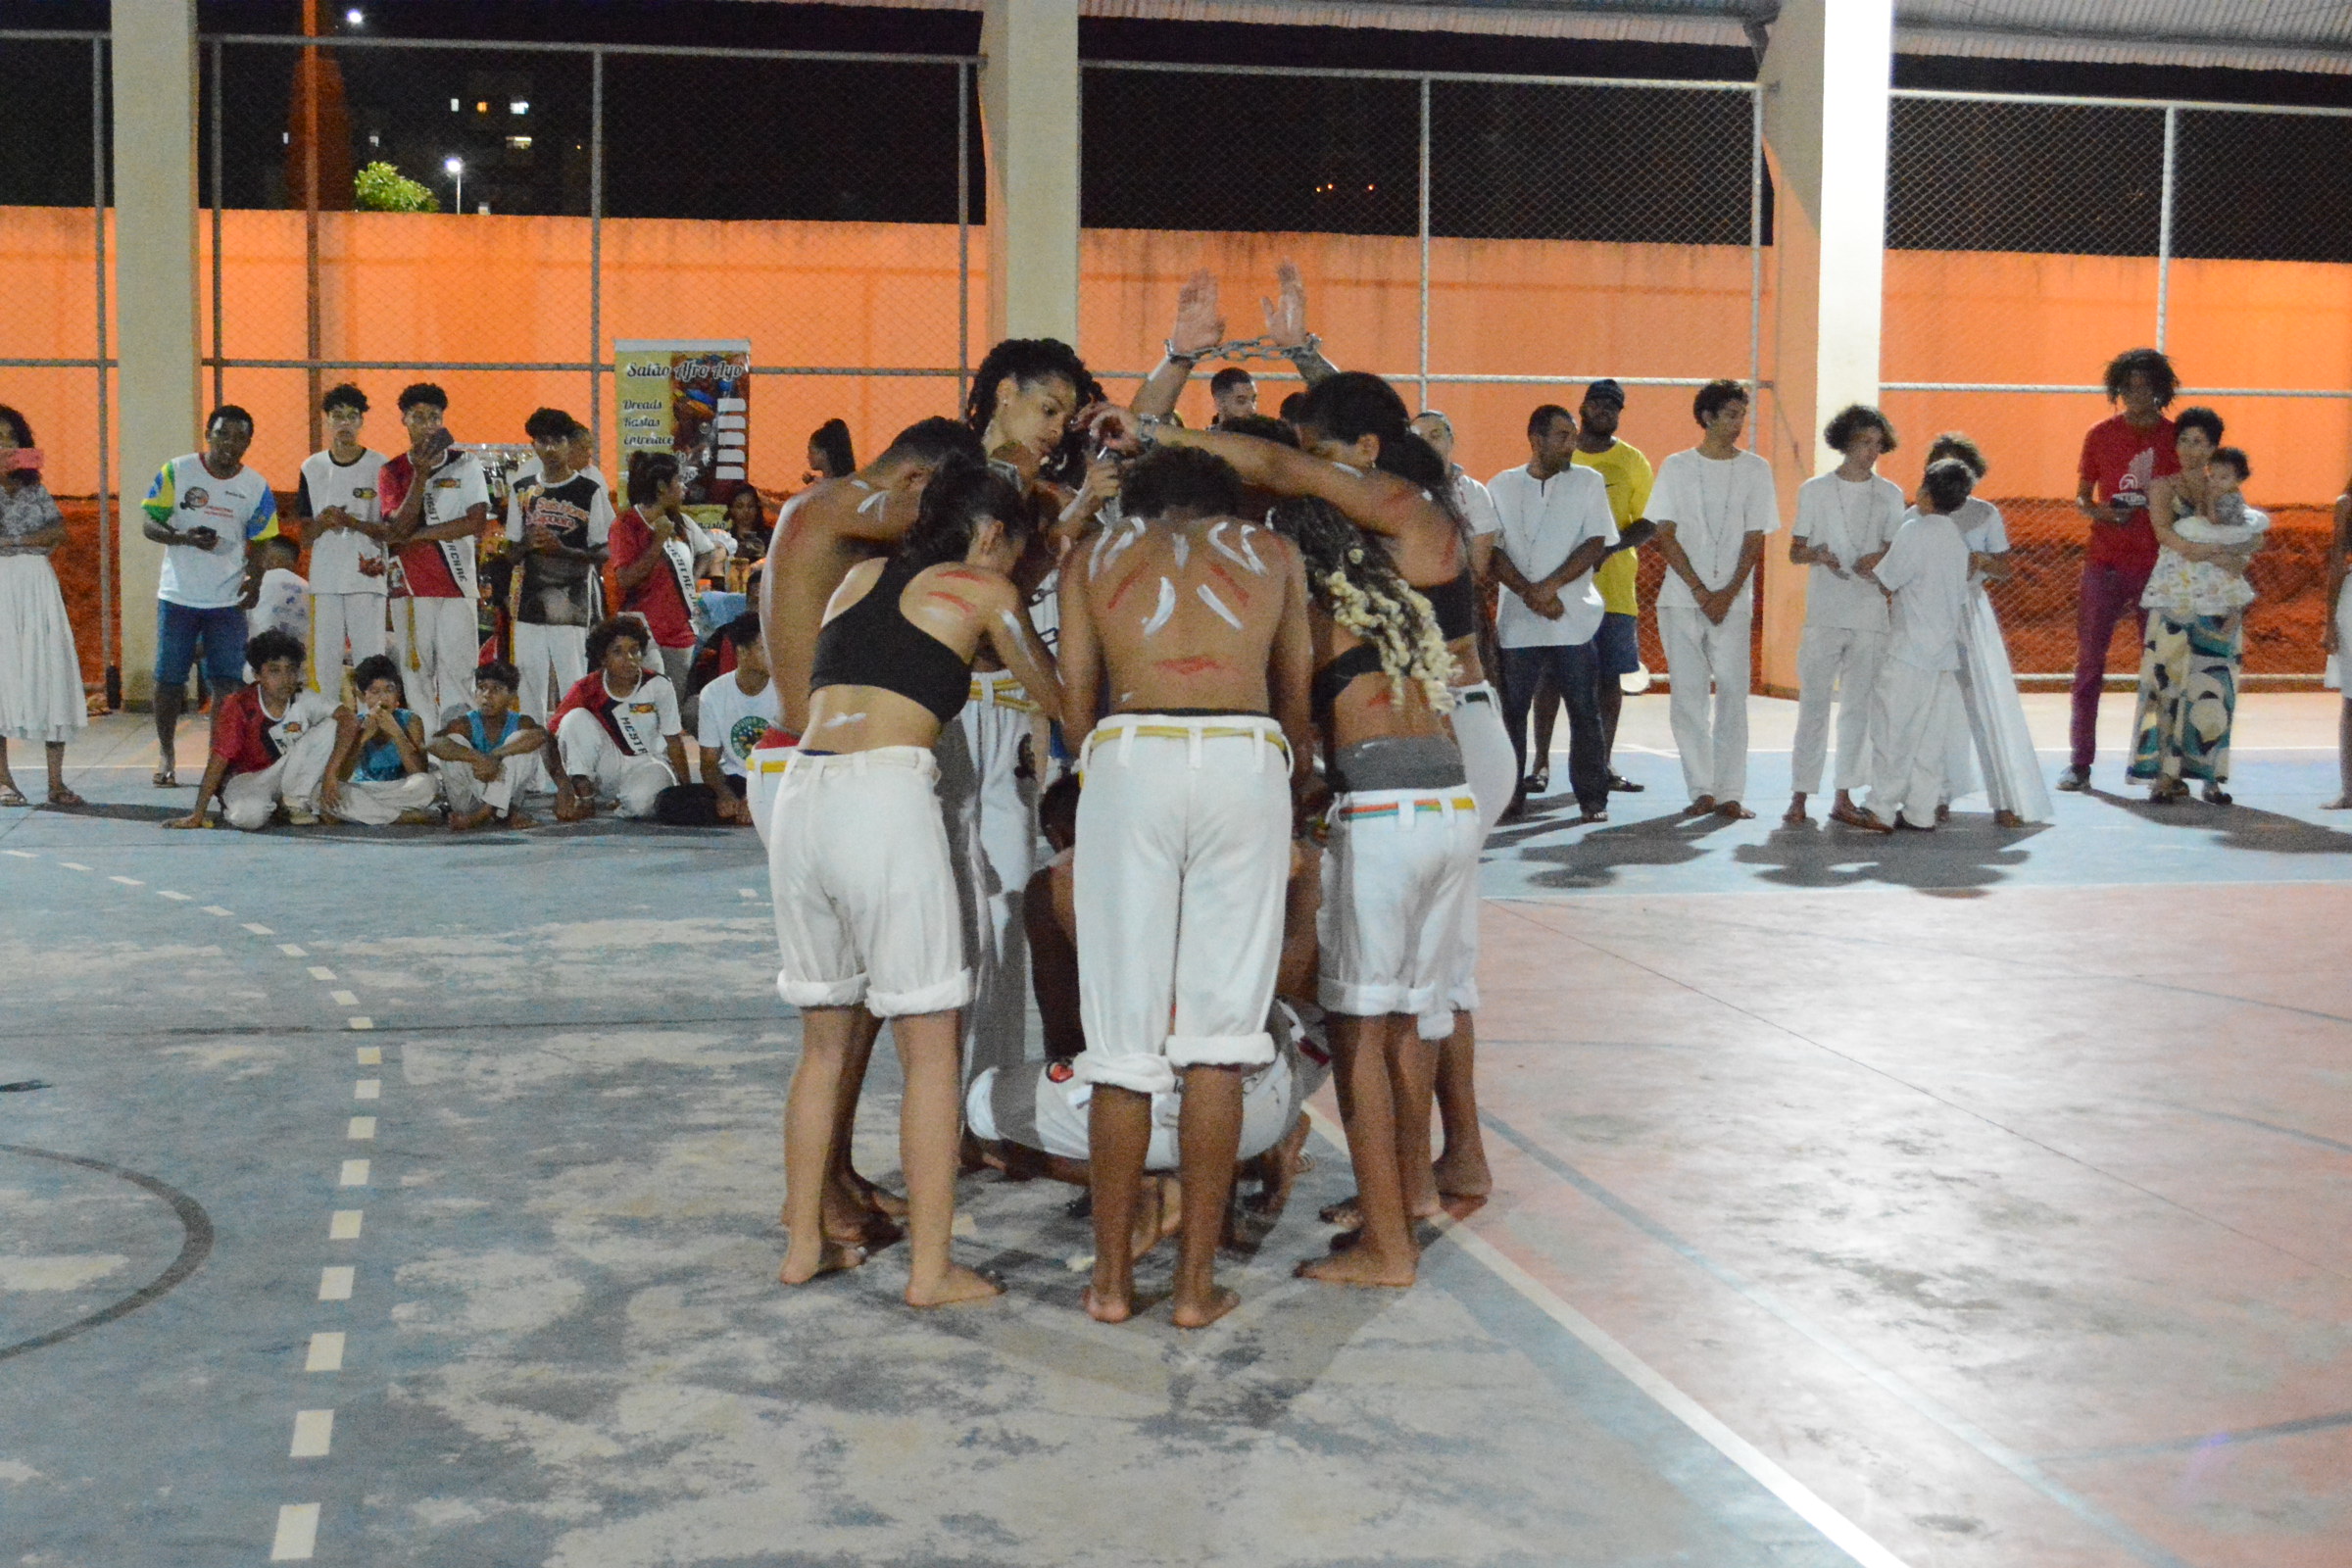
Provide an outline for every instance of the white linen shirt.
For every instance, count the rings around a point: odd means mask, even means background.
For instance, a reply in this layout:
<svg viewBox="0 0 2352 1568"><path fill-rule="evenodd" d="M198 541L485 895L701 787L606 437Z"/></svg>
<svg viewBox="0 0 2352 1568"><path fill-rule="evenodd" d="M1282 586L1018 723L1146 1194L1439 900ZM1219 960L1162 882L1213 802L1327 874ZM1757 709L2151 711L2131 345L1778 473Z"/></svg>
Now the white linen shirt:
<svg viewBox="0 0 2352 1568"><path fill-rule="evenodd" d="M1670 455L1659 467L1645 515L1655 522L1676 524L1676 538L1697 575L1712 591L1727 586L1737 568L1745 533L1774 533L1780 526L1771 466L1758 454L1742 450L1730 460L1710 460L1694 448ZM1656 602L1659 609L1696 610L1698 601L1678 573L1668 570ZM1743 593L1730 613L1746 614L1752 599Z"/></svg>
<svg viewBox="0 0 2352 1568"><path fill-rule="evenodd" d="M1815 564L1808 570L1806 625L1885 634L1889 626L1885 594L1869 580L1853 574L1856 563L1888 547L1904 519L1906 505L1900 486L1876 473L1857 483L1832 472L1805 481L1798 489L1792 534L1829 551L1848 574L1842 578L1827 564Z"/></svg>
<svg viewBox="0 0 2352 1568"><path fill-rule="evenodd" d="M1497 546L1525 577L1534 582L1553 573L1585 541L1596 538L1613 545L1619 539L1604 478L1594 469L1571 466L1540 480L1524 465L1498 473L1488 485L1500 525ZM1579 646L1590 641L1600 627L1605 606L1589 570L1557 588L1564 612L1558 619L1545 618L1507 589L1499 596L1496 634L1501 648Z"/></svg>

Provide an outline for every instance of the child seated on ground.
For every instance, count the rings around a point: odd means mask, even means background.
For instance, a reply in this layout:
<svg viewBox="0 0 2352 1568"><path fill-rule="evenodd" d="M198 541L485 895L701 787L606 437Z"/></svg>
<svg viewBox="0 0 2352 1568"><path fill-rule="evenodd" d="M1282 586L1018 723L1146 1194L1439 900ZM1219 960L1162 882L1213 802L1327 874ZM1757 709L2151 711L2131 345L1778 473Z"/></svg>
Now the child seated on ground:
<svg viewBox="0 0 2352 1568"><path fill-rule="evenodd" d="M748 800L750 751L781 717L777 695L770 677L758 612L746 611L724 626L718 645L732 651L733 668L713 678L700 693L698 731L702 782L715 791L717 815L722 822L751 826L754 817Z"/></svg>
<svg viewBox="0 0 2352 1568"><path fill-rule="evenodd" d="M2272 526L2268 514L2245 504L2241 485L2250 474L2250 463L2241 448L2224 447L2216 449L2205 469L2206 500L2195 513L2176 518L2172 528L2183 541L2244 553L2236 562L2188 562L2170 552L2161 555L2145 603L2163 602L2198 615L2235 615L2258 597L2244 574L2244 562L2259 546L2259 536Z"/></svg>
<svg viewBox="0 0 2352 1568"><path fill-rule="evenodd" d="M365 658L353 672L358 710L354 721L339 738L319 791L319 803L328 816L364 825L433 825L438 787L427 760L425 734L420 716L404 707L404 690L396 663L386 655Z"/></svg>
<svg viewBox="0 0 2352 1568"><path fill-rule="evenodd" d="M668 679L645 667L654 639L641 618L626 612L592 629L585 645L590 671L565 696L552 725L567 789L559 789L557 819L571 822L594 814L601 795L613 801L617 815L632 818L652 817L662 792L685 781L686 763L678 700Z"/></svg>
<svg viewBox="0 0 2352 1568"><path fill-rule="evenodd" d="M285 632L268 629L248 641L244 655L256 681L220 698L214 712L208 764L193 808L184 816L166 820L165 827L186 829L208 827L210 804L218 797L226 824L248 832L265 827L279 810L292 826L317 824L318 799L340 734L357 723L350 711L305 686L305 645Z"/></svg>
<svg viewBox="0 0 2352 1568"><path fill-rule="evenodd" d="M536 819L521 809L520 799L527 791L551 788L545 764L550 734L542 725L517 710L520 675L514 664L498 661L478 667L475 682L475 708L449 722L427 747L437 764L449 806L448 827L454 832L474 830L498 819L512 829L537 825ZM568 779L558 773L555 786L561 806L568 795Z"/></svg>

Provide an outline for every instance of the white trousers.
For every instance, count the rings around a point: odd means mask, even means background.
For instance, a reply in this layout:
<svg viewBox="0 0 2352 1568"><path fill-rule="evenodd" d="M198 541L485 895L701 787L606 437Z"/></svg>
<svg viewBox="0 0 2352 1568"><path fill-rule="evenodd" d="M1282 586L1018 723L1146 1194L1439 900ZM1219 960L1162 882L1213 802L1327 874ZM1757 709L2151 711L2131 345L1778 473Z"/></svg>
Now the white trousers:
<svg viewBox="0 0 2352 1568"><path fill-rule="evenodd" d="M748 755L746 798L756 831L763 844L770 843L773 808L798 743L796 739L782 747L754 747Z"/></svg>
<svg viewBox="0 0 2352 1568"><path fill-rule="evenodd" d="M337 728L321 722L304 733L268 768L232 775L223 782L220 796L225 821L239 830L254 831L265 827L281 802L292 809L316 813L318 791L333 752Z"/></svg>
<svg viewBox="0 0 2352 1568"><path fill-rule="evenodd" d="M406 598L390 602L394 653L402 670L409 706L423 714L430 733L469 707L481 649L474 601L464 598Z"/></svg>
<svg viewBox="0 0 2352 1568"><path fill-rule="evenodd" d="M1478 803L1466 787L1444 790L1390 790L1346 793L1334 799L1327 816L1332 829L1322 864L1322 901L1318 916L1320 1005L1333 1012L1364 1017L1406 1012L1418 1018L1438 1012L1458 968L1454 956L1464 901L1472 900L1480 843Z"/></svg>
<svg viewBox="0 0 2352 1568"><path fill-rule="evenodd" d="M891 747L836 756L795 756L780 788L769 843L769 873L780 956L778 989L783 1002L801 1007L863 1005L878 1017L929 1014L956 1008L968 998L970 977L962 961L961 919L936 788L937 764L928 750Z"/></svg>
<svg viewBox="0 0 2352 1568"><path fill-rule="evenodd" d="M405 810L430 808L438 799L439 785L432 768L389 782L345 780L339 788L337 805L330 814L338 820L378 827L394 823Z"/></svg>
<svg viewBox="0 0 2352 1568"><path fill-rule="evenodd" d="M1839 627L1806 625L1798 653L1799 706L1791 760L1792 791L1810 796L1821 791L1834 702L1837 710L1837 767L1834 786L1842 792L1865 786L1870 779L1873 760L1867 737L1876 680L1886 653L1886 633Z"/></svg>
<svg viewBox="0 0 2352 1568"><path fill-rule="evenodd" d="M311 598L312 612L308 683L311 689L340 699L342 669L387 651L386 595L378 593L314 593Z"/></svg>
<svg viewBox="0 0 2352 1568"><path fill-rule="evenodd" d="M514 626L514 662L519 674L518 705L522 712L544 724L569 688L586 674L585 627L563 625L543 625L518 621Z"/></svg>
<svg viewBox="0 0 2352 1568"><path fill-rule="evenodd" d="M1867 808L1882 821L1892 823L1899 818L1917 828L1933 828L1944 782L1951 725L1956 721L1960 696L1953 671L1933 671L1890 659L1880 671L1873 723L1874 762Z"/></svg>
<svg viewBox="0 0 2352 1568"><path fill-rule="evenodd" d="M1265 1024L1279 959L1290 857L1290 757L1277 723L1267 717L1113 714L1093 730L1082 755L1074 875L1082 1018L1088 1046L1074 1063L1080 1079L1147 1094L1173 1091L1181 1068L1197 1065L1261 1065L1275 1054Z"/></svg>
<svg viewBox="0 0 2352 1568"><path fill-rule="evenodd" d="M564 718L556 738L562 767L570 778L588 778L600 796L618 801L619 814L637 819L652 815L658 794L676 783L666 763L659 758L633 755L614 742L602 723L585 710L575 710Z"/></svg>
<svg viewBox="0 0 2352 1568"><path fill-rule="evenodd" d="M1748 737L1747 701L1751 666L1750 630L1752 608L1744 598L1720 624L1712 623L1700 610L1660 606L1656 613L1671 679L1670 721L1690 798L1694 802L1705 796L1719 803L1742 800L1745 792Z"/></svg>
<svg viewBox="0 0 2352 1568"><path fill-rule="evenodd" d="M467 764L435 759L435 765L452 811L467 813L486 805L503 815L512 810L518 797L528 791L553 789L545 768L546 748L537 751L501 758L497 779L484 784Z"/></svg>
<svg viewBox="0 0 2352 1568"><path fill-rule="evenodd" d="M973 996L963 1014L963 1055L967 1077L987 1067L1017 1064L1025 1059L1029 980L1023 908L1025 890L1036 864L1036 780L1019 777L1020 744L1033 730L1036 708L1010 672L973 672L970 699L937 743L941 799L965 922L965 960L973 975Z"/></svg>

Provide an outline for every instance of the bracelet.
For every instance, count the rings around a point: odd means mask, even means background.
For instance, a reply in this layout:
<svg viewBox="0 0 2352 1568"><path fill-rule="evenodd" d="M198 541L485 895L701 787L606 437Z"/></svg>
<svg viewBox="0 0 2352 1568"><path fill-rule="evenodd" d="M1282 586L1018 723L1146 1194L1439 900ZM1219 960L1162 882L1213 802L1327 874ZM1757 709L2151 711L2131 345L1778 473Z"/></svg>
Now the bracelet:
<svg viewBox="0 0 2352 1568"><path fill-rule="evenodd" d="M1296 362L1309 357L1320 358L1320 340L1317 334L1308 332L1299 344L1282 350L1282 354Z"/></svg>
<svg viewBox="0 0 2352 1568"><path fill-rule="evenodd" d="M1160 430L1171 423L1167 416L1159 415L1145 415L1137 417L1136 432L1142 445L1148 449L1158 445Z"/></svg>

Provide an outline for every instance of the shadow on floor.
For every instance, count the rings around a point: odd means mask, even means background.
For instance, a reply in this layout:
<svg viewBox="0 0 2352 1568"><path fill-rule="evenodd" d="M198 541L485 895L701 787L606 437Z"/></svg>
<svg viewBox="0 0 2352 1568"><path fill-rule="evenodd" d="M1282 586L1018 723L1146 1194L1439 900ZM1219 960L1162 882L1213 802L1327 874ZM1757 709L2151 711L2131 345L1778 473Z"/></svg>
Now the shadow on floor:
<svg viewBox="0 0 2352 1568"><path fill-rule="evenodd" d="M2200 830L2214 834L2217 847L2293 855L2352 855L2352 833L2241 804L2226 806L2209 805L2194 797L2159 806L2142 797L2093 789L2083 793L2143 822L2165 828Z"/></svg>
<svg viewBox="0 0 2352 1568"><path fill-rule="evenodd" d="M1739 864L1759 867L1762 881L1801 888L1834 888L1875 883L1929 892L1988 888L2005 880L2006 869L2025 864L2030 856L2025 844L2047 827L1994 828L1988 814L1957 813L1935 832L1903 832L1882 835L1830 823L1776 828L1762 845L1740 845L1733 854Z"/></svg>

